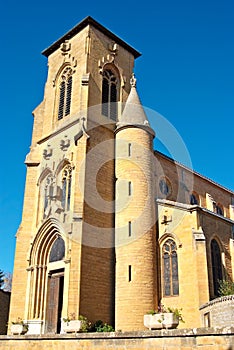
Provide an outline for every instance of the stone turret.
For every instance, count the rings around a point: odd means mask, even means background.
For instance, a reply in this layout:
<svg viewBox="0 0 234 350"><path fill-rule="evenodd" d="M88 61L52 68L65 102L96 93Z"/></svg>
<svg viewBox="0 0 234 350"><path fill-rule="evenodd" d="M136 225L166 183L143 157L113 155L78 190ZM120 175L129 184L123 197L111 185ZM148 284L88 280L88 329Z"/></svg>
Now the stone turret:
<svg viewBox="0 0 234 350"><path fill-rule="evenodd" d="M116 318L115 327L124 330L135 330L143 328L143 315L148 311L155 307L157 303L157 297L155 269L156 262L155 233L155 211L154 207L152 169L153 163L152 142L155 134L150 125L139 98L136 88L136 80L133 74L131 81L131 90L121 117L117 123L116 136L116 213L115 217L116 231L115 237L116 249L116 307L115 312ZM144 274L142 269L144 265Z"/></svg>
<svg viewBox="0 0 234 350"><path fill-rule="evenodd" d="M118 123L117 124L117 130L121 128L121 127L125 127L127 126L132 127L147 128L148 132L150 132L154 137L155 135L154 131L150 128L149 122L143 107L140 100L136 87L136 79L134 73L133 73L131 78L130 81L131 89L126 103L122 114Z"/></svg>

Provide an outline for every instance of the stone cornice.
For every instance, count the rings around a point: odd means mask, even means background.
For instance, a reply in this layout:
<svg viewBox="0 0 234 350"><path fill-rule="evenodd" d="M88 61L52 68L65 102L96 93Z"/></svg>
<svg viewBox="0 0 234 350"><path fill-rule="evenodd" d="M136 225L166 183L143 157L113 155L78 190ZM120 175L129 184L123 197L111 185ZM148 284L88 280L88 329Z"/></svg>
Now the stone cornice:
<svg viewBox="0 0 234 350"><path fill-rule="evenodd" d="M176 202L164 199L156 199L156 203L159 204L177 208L183 210L191 212L194 211L201 211L205 213L206 214L213 216L218 219L224 221L225 221L233 225L234 225L234 221L226 217L220 215L211 211L206 208L196 205L191 205L178 202Z"/></svg>

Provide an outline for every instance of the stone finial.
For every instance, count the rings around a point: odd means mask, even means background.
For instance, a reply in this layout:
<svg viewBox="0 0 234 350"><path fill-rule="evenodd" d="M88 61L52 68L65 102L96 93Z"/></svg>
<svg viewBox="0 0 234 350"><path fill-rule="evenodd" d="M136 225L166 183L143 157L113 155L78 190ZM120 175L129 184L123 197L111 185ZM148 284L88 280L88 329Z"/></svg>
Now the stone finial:
<svg viewBox="0 0 234 350"><path fill-rule="evenodd" d="M131 87L136 87L137 78L136 80L135 75L133 72L130 80L130 83Z"/></svg>

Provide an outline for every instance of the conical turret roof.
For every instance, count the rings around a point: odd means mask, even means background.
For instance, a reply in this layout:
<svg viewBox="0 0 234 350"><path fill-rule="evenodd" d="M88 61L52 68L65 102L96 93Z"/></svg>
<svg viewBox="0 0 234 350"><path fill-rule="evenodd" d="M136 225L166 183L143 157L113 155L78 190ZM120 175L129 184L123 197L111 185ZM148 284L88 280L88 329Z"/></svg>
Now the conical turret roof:
<svg viewBox="0 0 234 350"><path fill-rule="evenodd" d="M117 125L117 129L126 126L146 127L150 129L151 129L151 134L153 131L150 127L150 126L149 122L142 105L136 88L136 79L133 73L130 81L131 85L131 90L127 100L122 114Z"/></svg>

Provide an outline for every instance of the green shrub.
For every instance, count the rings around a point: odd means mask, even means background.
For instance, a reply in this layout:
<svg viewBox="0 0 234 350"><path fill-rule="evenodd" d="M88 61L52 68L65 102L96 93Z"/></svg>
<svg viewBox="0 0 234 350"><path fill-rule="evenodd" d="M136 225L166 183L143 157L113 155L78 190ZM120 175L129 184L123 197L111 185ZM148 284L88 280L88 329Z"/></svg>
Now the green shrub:
<svg viewBox="0 0 234 350"><path fill-rule="evenodd" d="M221 296L234 295L234 282L233 282L229 280L219 280L219 287L218 292L219 296Z"/></svg>
<svg viewBox="0 0 234 350"><path fill-rule="evenodd" d="M103 323L103 321L99 320L95 322L93 326L93 331L98 332L113 332L114 330L114 328L110 325L106 323Z"/></svg>
<svg viewBox="0 0 234 350"><path fill-rule="evenodd" d="M91 328L91 326L92 326L90 321L87 319L88 318L82 315L79 315L78 319L81 321L81 325L80 332L89 332Z"/></svg>

